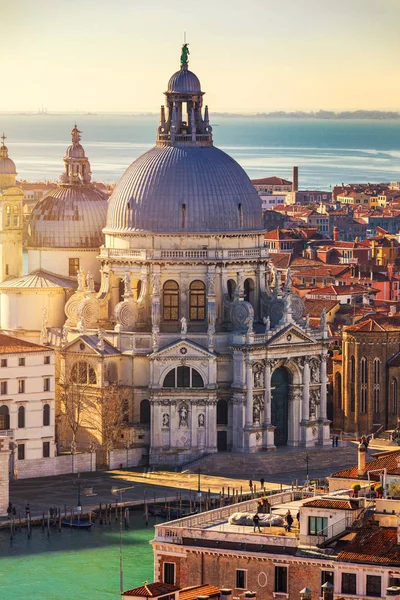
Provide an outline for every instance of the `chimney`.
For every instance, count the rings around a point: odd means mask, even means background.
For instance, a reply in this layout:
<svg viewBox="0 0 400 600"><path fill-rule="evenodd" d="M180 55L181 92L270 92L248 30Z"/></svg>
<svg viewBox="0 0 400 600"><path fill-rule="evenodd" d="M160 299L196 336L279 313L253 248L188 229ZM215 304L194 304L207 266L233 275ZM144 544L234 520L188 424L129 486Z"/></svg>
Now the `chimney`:
<svg viewBox="0 0 400 600"><path fill-rule="evenodd" d="M299 594L300 596L300 600L311 600L312 592L309 588L306 587L302 589Z"/></svg>
<svg viewBox="0 0 400 600"><path fill-rule="evenodd" d="M197 600L209 600L209 596L205 595L199 595L198 597L197 595Z"/></svg>
<svg viewBox="0 0 400 600"><path fill-rule="evenodd" d="M338 242L339 240L339 228L336 226L334 226L333 229L333 238L334 242Z"/></svg>
<svg viewBox="0 0 400 600"><path fill-rule="evenodd" d="M400 600L400 587L398 586L392 586L386 589L386 597L389 598L389 596L391 600Z"/></svg>
<svg viewBox="0 0 400 600"><path fill-rule="evenodd" d="M334 589L333 585L329 582L327 582L321 586L322 594L322 599L325 600L333 600L333 595Z"/></svg>
<svg viewBox="0 0 400 600"><path fill-rule="evenodd" d="M222 588L220 591L220 600L231 600L232 596L232 589L226 588Z"/></svg>
<svg viewBox="0 0 400 600"><path fill-rule="evenodd" d="M246 593L245 591L244 598L245 598L249 600L256 599L256 594L255 592L247 591Z"/></svg>
<svg viewBox="0 0 400 600"><path fill-rule="evenodd" d="M297 192L298 190L298 166L294 166L293 168L292 181L292 192Z"/></svg>
<svg viewBox="0 0 400 600"><path fill-rule="evenodd" d="M365 474L366 460L366 449L363 443L360 443L358 447L358 476L362 476Z"/></svg>

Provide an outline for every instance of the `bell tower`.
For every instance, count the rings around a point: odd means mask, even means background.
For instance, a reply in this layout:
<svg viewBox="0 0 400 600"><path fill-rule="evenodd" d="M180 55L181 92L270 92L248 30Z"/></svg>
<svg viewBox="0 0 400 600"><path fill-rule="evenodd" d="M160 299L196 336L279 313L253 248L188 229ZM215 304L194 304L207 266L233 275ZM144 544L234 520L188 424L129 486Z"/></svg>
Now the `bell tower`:
<svg viewBox="0 0 400 600"><path fill-rule="evenodd" d="M3 281L21 276L22 272L23 228L23 203L24 193L16 184L16 180L17 174L15 164L8 156L8 149L5 144L6 136L3 134L0 139L2 140L0 148L0 281Z"/></svg>

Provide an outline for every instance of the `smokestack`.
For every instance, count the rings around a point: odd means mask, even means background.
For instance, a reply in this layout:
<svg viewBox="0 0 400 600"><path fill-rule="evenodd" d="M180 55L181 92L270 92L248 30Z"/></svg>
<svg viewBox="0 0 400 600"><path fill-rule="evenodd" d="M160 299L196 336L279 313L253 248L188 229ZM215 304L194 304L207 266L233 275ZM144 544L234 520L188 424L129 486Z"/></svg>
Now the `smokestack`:
<svg viewBox="0 0 400 600"><path fill-rule="evenodd" d="M224 588L223 587L220 591L220 600L231 600L232 596L232 589Z"/></svg>
<svg viewBox="0 0 400 600"><path fill-rule="evenodd" d="M333 600L333 592L334 588L332 584L328 582L327 582L321 586L322 592L322 596L323 600Z"/></svg>
<svg viewBox="0 0 400 600"><path fill-rule="evenodd" d="M333 238L334 242L338 242L339 240L339 228L336 226L334 226L333 229Z"/></svg>
<svg viewBox="0 0 400 600"><path fill-rule="evenodd" d="M292 179L292 192L297 192L298 190L298 166L294 166L293 168Z"/></svg>
<svg viewBox="0 0 400 600"><path fill-rule="evenodd" d="M360 443L358 447L358 476L362 476L365 474L366 460L366 449L363 443Z"/></svg>

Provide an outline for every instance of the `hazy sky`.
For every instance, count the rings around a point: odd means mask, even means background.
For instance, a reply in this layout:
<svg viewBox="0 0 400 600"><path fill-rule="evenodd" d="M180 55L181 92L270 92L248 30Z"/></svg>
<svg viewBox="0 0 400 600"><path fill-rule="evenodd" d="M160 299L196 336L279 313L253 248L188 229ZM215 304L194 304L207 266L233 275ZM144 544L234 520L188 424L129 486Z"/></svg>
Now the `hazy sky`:
<svg viewBox="0 0 400 600"><path fill-rule="evenodd" d="M190 67L199 77L211 111L250 111L335 109L400 109L400 0L0 0L1 43L0 64L1 81L0 110L34 110L43 105L49 110L120 111L158 111L169 78L179 67L180 48L185 30L190 47Z"/></svg>

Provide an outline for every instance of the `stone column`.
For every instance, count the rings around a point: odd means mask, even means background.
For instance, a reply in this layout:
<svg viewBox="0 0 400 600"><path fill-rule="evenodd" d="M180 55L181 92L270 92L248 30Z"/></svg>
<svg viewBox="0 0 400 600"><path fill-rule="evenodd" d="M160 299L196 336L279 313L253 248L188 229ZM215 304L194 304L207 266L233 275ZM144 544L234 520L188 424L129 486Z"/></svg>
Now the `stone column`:
<svg viewBox="0 0 400 600"><path fill-rule="evenodd" d="M216 423L217 421L216 416L216 412L217 400L213 398L205 408L208 437L207 444L207 450L210 452L217 452L217 427Z"/></svg>
<svg viewBox="0 0 400 600"><path fill-rule="evenodd" d="M320 406L320 419L326 420L327 416L327 372L326 368L327 360L327 355L321 355L320 374L321 387Z"/></svg>
<svg viewBox="0 0 400 600"><path fill-rule="evenodd" d="M307 356L304 360L303 377L303 390L302 413L302 422L309 422L309 412L310 390L310 360Z"/></svg>
<svg viewBox="0 0 400 600"><path fill-rule="evenodd" d="M7 510L9 503L9 457L10 453L9 448L9 438L5 437L0 437L0 517L7 516Z"/></svg>
<svg viewBox="0 0 400 600"><path fill-rule="evenodd" d="M252 362L249 357L246 360L246 385L247 389L246 396L246 413L245 424L246 428L251 428L253 425L253 377Z"/></svg>
<svg viewBox="0 0 400 600"><path fill-rule="evenodd" d="M265 386L264 395L264 426L267 426L271 424L271 363L269 359L265 360L264 377L264 388Z"/></svg>

